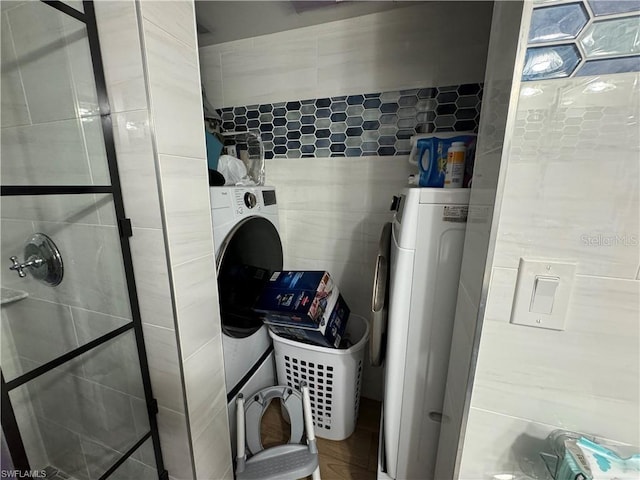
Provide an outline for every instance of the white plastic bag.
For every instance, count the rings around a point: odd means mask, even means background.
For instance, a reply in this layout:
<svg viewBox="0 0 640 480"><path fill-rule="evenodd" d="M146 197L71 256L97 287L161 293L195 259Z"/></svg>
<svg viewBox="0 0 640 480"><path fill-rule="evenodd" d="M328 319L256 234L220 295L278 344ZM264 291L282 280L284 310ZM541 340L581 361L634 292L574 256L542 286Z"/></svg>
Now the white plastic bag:
<svg viewBox="0 0 640 480"><path fill-rule="evenodd" d="M255 185L255 183L247 174L247 170L245 164L239 159L229 155L221 155L219 159L217 169L220 174L222 174L225 179L225 186L234 185Z"/></svg>

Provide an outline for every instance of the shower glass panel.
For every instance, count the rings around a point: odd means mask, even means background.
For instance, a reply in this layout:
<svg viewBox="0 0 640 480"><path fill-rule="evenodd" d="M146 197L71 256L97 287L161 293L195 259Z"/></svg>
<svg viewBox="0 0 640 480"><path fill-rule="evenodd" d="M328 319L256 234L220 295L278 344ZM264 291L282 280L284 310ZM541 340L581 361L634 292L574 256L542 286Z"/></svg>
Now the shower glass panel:
<svg viewBox="0 0 640 480"><path fill-rule="evenodd" d="M89 2L2 1L0 10L2 110L0 136L1 168L0 237L0 316L3 456L2 475L11 465L18 470L45 470L48 478L94 479L111 478L168 479L163 465L156 420L157 407L151 389L130 250L131 223L125 216L93 4Z"/></svg>
<svg viewBox="0 0 640 480"><path fill-rule="evenodd" d="M6 196L2 198L0 211L1 245L3 263L14 254L22 260L25 241L36 232L44 233L54 240L62 255L64 270L63 281L57 287L52 287L34 278L27 269L25 278L5 269L2 273L3 303L1 310L3 347L1 353L3 373L7 381L29 371L29 365L41 365L132 321L118 229L112 196L107 194L94 195L74 195Z"/></svg>
<svg viewBox="0 0 640 480"><path fill-rule="evenodd" d="M51 466L76 479L99 478L111 464L104 461L112 457L118 458L134 446L150 430L137 356L137 350L133 331L129 330L112 340L63 365L48 372L13 390L9 394L28 457L33 468L41 469ZM23 359L22 364L29 363Z"/></svg>
<svg viewBox="0 0 640 480"><path fill-rule="evenodd" d="M87 28L84 23L41 2L3 2L1 37L2 43L2 178L4 185L106 185L110 183L108 166L100 116L100 107L94 77Z"/></svg>
<svg viewBox="0 0 640 480"><path fill-rule="evenodd" d="M142 480L152 480L157 479L157 473L154 468L150 468L150 465L155 465L153 454L153 446L150 439L139 448L137 454L131 457L125 462L113 473L111 478L121 480L127 480L131 479ZM103 471L100 467L100 461L105 466L117 458L117 452L101 449L103 450L96 450L94 454L96 458L98 467L97 471Z"/></svg>

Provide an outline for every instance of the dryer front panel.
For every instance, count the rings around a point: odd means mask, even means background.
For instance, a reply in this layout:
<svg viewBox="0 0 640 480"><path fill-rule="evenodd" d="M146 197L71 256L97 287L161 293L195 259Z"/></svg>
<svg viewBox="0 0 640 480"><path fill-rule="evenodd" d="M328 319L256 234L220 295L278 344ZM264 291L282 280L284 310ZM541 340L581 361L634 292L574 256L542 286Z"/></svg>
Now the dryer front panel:
<svg viewBox="0 0 640 480"><path fill-rule="evenodd" d="M280 236L275 226L265 217L252 216L242 220L230 231L220 246L217 259L219 291L223 333L231 337L244 338L253 334L263 325L259 315L252 308L273 271L282 270L283 264L283 252Z"/></svg>

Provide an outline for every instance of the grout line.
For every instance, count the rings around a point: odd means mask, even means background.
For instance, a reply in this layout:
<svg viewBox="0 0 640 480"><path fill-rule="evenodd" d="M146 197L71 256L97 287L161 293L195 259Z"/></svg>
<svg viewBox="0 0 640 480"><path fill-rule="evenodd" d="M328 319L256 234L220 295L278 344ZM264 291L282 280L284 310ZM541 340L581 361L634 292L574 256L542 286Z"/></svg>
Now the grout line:
<svg viewBox="0 0 640 480"><path fill-rule="evenodd" d="M208 253L199 257L196 257L192 259L179 263L172 265L172 268L175 269L178 267L184 266L184 265L196 262L197 261L201 261L206 258L208 257L212 257L214 266L215 264L215 260L213 252L213 246L211 249L211 253Z"/></svg>
<svg viewBox="0 0 640 480"><path fill-rule="evenodd" d="M190 160L202 162L205 160L203 157L183 156L166 153L158 152L158 155L162 155L162 156L174 158L184 160Z"/></svg>
<svg viewBox="0 0 640 480"><path fill-rule="evenodd" d="M548 428L552 430L555 430L562 427L562 425L555 425L544 422L539 421L531 418L526 418L522 417L489 410L475 406L471 406L471 409L490 414L510 419L519 420L528 424L534 424L543 426ZM601 440L607 440L612 441L618 443L618 441L612 439L604 436L598 435L593 435ZM614 400L617 398L610 397Z"/></svg>
<svg viewBox="0 0 640 480"><path fill-rule="evenodd" d="M145 399L137 396L129 392L125 392L111 386L103 384L92 378L88 378L84 368L84 363L82 363L82 374L80 375L70 373L68 368L62 368L65 366L69 366L72 373L77 367L73 365L69 365L66 363L44 374L43 377L47 377L48 373L54 373L68 377L72 377L88 383L125 396L131 398L135 398L144 401ZM18 358L34 363L40 364L41 363L30 358L18 355ZM81 358L89 352L88 352L70 361L72 363ZM105 345L109 345L112 343L108 341ZM28 369L27 372L31 371L33 369Z"/></svg>
<svg viewBox="0 0 640 480"><path fill-rule="evenodd" d="M69 430L70 431L75 434L78 438L78 442L80 447L80 450L85 468L88 475L90 474L89 465L87 461L86 454L84 450L83 443L85 442L81 441L86 437L80 433Z"/></svg>
<svg viewBox="0 0 640 480"><path fill-rule="evenodd" d="M194 46L188 44L168 30L155 22L151 20L143 14L141 15L143 20L153 25L165 33L170 36L176 41L180 43L183 46L189 49L193 49L194 48L198 51L198 47L197 40ZM194 18L195 20L195 15Z"/></svg>
<svg viewBox="0 0 640 480"><path fill-rule="evenodd" d="M136 231L158 232L162 232L162 228L160 227L133 226L134 233Z"/></svg>
<svg viewBox="0 0 640 480"><path fill-rule="evenodd" d="M575 274L575 277L586 278L594 278L602 280L619 281L628 281L637 282L639 279L635 277L636 276L630 278L624 277L619 277L602 275L582 274Z"/></svg>
<svg viewBox="0 0 640 480"><path fill-rule="evenodd" d="M577 278L593 278L602 280L619 281L630 281L634 282L640 280L639 275L640 277L640 267L639 265L637 275L633 275L632 277L625 277L609 275L601 275L586 273L576 273L574 276ZM518 267L493 265L492 270L508 271L513 273L519 271ZM562 260L554 256L554 261Z"/></svg>
<svg viewBox="0 0 640 480"><path fill-rule="evenodd" d="M41 126L45 126L53 124L62 123L68 123L72 121L80 121L84 119L100 119L99 115L85 115L87 116L77 117L59 118L54 120L18 125L14 125L3 127L2 126L2 130L6 130L13 129L30 127Z"/></svg>
<svg viewBox="0 0 640 480"><path fill-rule="evenodd" d="M581 278L585 279L592 278L596 278L600 280L607 280L629 282L634 282L640 280L640 266L638 266L638 271L637 275L630 278L624 277L617 277L605 275L595 275L588 273L576 273L574 278ZM512 272L510 273L518 272L518 267L505 267L495 266L491 269L498 270L504 272Z"/></svg>
<svg viewBox="0 0 640 480"><path fill-rule="evenodd" d="M3 16L6 17L7 22L7 28L9 32L9 36L11 40L10 43L16 63L16 67L20 81L20 85L25 103L29 125L21 125L24 126L28 126L33 125L32 117L30 109L27 100L26 90L21 70L18 65L18 58L12 31L12 28L9 20L8 11L21 5L16 5L10 9L3 12Z"/></svg>
<svg viewBox="0 0 640 480"><path fill-rule="evenodd" d="M188 423L188 416L186 412L187 411L180 412L168 407L163 405L159 403L158 406L159 409L162 409L167 411L173 414L184 416Z"/></svg>
<svg viewBox="0 0 640 480"><path fill-rule="evenodd" d="M185 363L190 359L200 352L202 350L221 336L221 331L219 331L216 335L206 342L194 352L183 360ZM212 370L211 373L217 372L217 370Z"/></svg>
<svg viewBox="0 0 640 480"><path fill-rule="evenodd" d="M143 325L146 325L150 327L157 328L168 331L173 332L175 332L175 329L159 325L143 322Z"/></svg>

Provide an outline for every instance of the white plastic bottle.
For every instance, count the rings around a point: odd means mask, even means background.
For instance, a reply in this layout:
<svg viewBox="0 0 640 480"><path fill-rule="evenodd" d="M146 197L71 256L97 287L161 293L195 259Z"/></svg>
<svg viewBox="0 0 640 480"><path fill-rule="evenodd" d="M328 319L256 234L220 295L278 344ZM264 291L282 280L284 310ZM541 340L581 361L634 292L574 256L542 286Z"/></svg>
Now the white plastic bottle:
<svg viewBox="0 0 640 480"><path fill-rule="evenodd" d="M453 142L447 153L447 161L444 185L444 188L461 188L463 184L466 149L464 142Z"/></svg>

